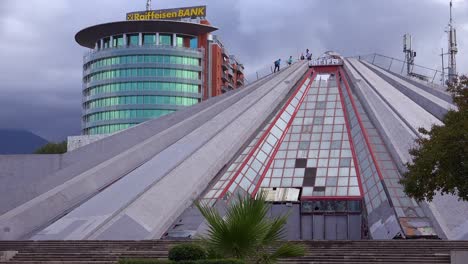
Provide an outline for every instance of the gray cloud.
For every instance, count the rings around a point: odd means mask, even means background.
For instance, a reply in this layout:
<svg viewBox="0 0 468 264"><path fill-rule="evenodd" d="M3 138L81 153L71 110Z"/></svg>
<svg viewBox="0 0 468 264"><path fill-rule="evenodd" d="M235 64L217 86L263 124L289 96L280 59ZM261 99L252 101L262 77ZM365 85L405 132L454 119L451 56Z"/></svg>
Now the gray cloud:
<svg viewBox="0 0 468 264"><path fill-rule="evenodd" d="M398 0L386 1L364 0L357 1L343 0L314 1L308 0L245 0L229 1L209 0L205 1L163 0L155 1L154 8L164 8L203 4L208 6L208 18L212 24L220 28L216 33L225 44L230 52L236 55L245 64L247 73L266 70L277 57L298 56L307 47L317 54L327 50L335 50L346 56L378 52L392 57L403 58L401 39L404 33L411 33L414 37L414 44L418 54L416 63L435 68L440 66L440 48L446 46L444 30L448 21L448 0ZM78 1L50 0L46 1L34 0L26 1L0 0L0 34L2 38L0 45L0 90L0 128L22 128L30 130L48 139L59 140L80 132L82 55L86 50L75 43L74 36L80 29L96 24L125 19L126 12L144 9L145 1L105 0L96 1L88 0ZM455 4L455 20L458 30L459 53L458 58L460 72L468 73L468 61L463 60L468 51L468 0L457 0Z"/></svg>

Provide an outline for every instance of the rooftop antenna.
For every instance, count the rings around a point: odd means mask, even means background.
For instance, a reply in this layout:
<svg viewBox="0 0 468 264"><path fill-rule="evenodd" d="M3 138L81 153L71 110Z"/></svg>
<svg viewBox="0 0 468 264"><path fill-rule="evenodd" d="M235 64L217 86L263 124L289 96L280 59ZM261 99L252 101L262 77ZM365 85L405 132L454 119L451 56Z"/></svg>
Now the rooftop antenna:
<svg viewBox="0 0 468 264"><path fill-rule="evenodd" d="M405 54L405 60L407 64L407 75L410 76L412 75L412 69L414 66L414 58L416 57L416 53L412 48L412 36L408 33L403 36L403 51Z"/></svg>
<svg viewBox="0 0 468 264"><path fill-rule="evenodd" d="M452 0L450 2L450 18L447 32L448 34L448 57L449 55L448 64L448 81L452 83L456 82L458 80L458 76L456 68L456 55L458 51L457 47L456 38L456 30L454 26L453 27L452 10Z"/></svg>
<svg viewBox="0 0 468 264"><path fill-rule="evenodd" d="M151 0L147 0L146 9L148 11L152 10L151 9Z"/></svg>

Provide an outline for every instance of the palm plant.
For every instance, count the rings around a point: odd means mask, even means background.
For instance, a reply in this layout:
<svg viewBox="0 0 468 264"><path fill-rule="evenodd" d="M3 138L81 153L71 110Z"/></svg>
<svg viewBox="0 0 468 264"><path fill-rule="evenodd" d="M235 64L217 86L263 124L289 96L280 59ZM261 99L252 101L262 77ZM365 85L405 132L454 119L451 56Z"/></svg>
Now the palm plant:
<svg viewBox="0 0 468 264"><path fill-rule="evenodd" d="M236 258L245 260L252 263L274 263L279 258L300 256L304 255L304 248L295 244L285 243L281 241L285 235L285 226L288 216L284 215L273 218L266 217L271 206L266 202L266 194L262 192L257 195L257 199L253 199L248 194L244 197L238 196L237 202L231 204L226 213L225 217L222 217L214 207L205 205L197 204L198 208L207 221L209 227L208 236L203 238L203 242L211 252L216 252L216 255L227 258Z"/></svg>

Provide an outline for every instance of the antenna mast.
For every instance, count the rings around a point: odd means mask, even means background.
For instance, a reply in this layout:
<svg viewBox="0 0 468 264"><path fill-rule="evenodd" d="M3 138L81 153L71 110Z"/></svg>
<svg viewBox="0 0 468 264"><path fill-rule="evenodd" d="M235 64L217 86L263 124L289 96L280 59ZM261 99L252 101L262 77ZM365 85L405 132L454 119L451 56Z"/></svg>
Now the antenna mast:
<svg viewBox="0 0 468 264"><path fill-rule="evenodd" d="M454 26L453 27L452 10L452 0L450 2L450 17L448 31L447 30L448 36L448 53L449 57L448 62L448 81L452 83L456 82L458 80L458 76L456 68L456 55L458 51L457 47L456 38L456 30Z"/></svg>
<svg viewBox="0 0 468 264"><path fill-rule="evenodd" d="M146 9L148 11L152 10L151 9L151 0L147 0Z"/></svg>
<svg viewBox="0 0 468 264"><path fill-rule="evenodd" d="M407 66L407 75L409 76L413 75L412 71L414 66L414 58L416 57L416 53L412 48L412 36L409 34L405 34L403 37L403 51L405 54L405 59Z"/></svg>

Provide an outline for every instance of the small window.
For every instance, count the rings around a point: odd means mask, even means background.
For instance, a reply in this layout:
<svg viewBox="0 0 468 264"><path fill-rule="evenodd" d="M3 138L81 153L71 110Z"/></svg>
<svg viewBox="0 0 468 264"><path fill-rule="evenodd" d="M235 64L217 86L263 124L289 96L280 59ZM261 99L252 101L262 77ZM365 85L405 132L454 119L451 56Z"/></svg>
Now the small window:
<svg viewBox="0 0 468 264"><path fill-rule="evenodd" d="M159 37L159 44L162 45L172 45L172 35L164 34L160 34Z"/></svg>
<svg viewBox="0 0 468 264"><path fill-rule="evenodd" d="M359 201L348 201L348 211L351 212L360 212L361 210L361 202Z"/></svg>
<svg viewBox="0 0 468 264"><path fill-rule="evenodd" d="M123 35L118 35L120 36L115 36L113 37L113 41L112 46L115 47L119 47L123 46L124 42Z"/></svg>
<svg viewBox="0 0 468 264"><path fill-rule="evenodd" d="M155 45L156 43L156 35L154 34L143 34L143 45Z"/></svg>
<svg viewBox="0 0 468 264"><path fill-rule="evenodd" d="M177 43L176 43L178 47L184 47L184 38L179 36L177 36Z"/></svg>
<svg viewBox="0 0 468 264"><path fill-rule="evenodd" d="M127 35L127 44L130 46L138 46L139 44L139 35L137 34L130 34L132 35Z"/></svg>
<svg viewBox="0 0 468 264"><path fill-rule="evenodd" d="M198 48L198 38L195 37L195 38L190 39L190 48L194 49Z"/></svg>
<svg viewBox="0 0 468 264"><path fill-rule="evenodd" d="M110 38L104 38L103 41L103 48L109 48L110 46Z"/></svg>

